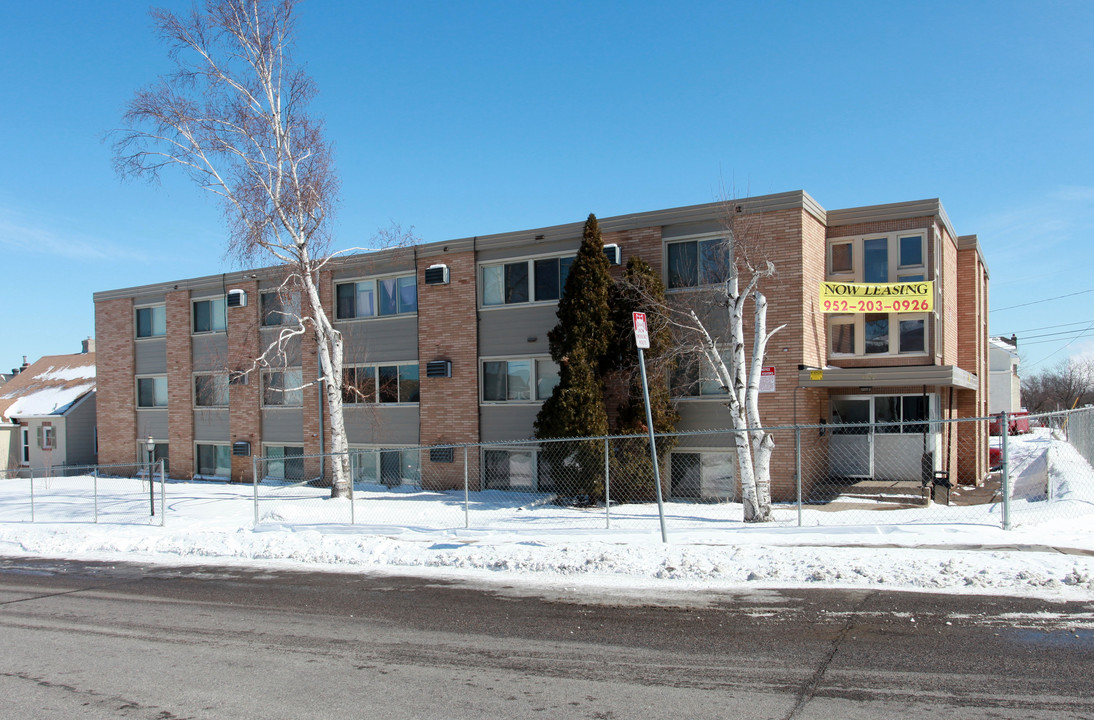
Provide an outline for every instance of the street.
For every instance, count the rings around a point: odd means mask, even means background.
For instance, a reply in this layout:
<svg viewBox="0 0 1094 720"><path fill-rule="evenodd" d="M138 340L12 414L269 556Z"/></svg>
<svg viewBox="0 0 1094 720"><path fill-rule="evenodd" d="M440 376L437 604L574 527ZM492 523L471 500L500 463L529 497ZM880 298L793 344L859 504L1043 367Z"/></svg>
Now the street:
<svg viewBox="0 0 1094 720"><path fill-rule="evenodd" d="M160 718L580 718L1087 718L1094 717L1094 602L1061 604L1013 598L831 590L763 590L735 593L671 593L506 586L376 575L292 572L250 567L173 567L0 558L0 686L6 718Z"/></svg>

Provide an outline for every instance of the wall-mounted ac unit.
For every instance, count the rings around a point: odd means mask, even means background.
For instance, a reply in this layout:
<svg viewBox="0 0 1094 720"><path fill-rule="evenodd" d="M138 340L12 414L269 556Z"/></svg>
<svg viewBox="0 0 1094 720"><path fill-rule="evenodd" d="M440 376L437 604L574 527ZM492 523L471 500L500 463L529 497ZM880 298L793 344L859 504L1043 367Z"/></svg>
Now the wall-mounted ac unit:
<svg viewBox="0 0 1094 720"><path fill-rule="evenodd" d="M444 264L435 264L428 267L425 271L424 277L426 285L432 285L449 284L450 280L450 274L449 267Z"/></svg>
<svg viewBox="0 0 1094 720"><path fill-rule="evenodd" d="M454 462L454 447L441 447L439 448L430 448L429 456L430 462L439 463L449 463Z"/></svg>
<svg viewBox="0 0 1094 720"><path fill-rule="evenodd" d="M451 361L446 360L427 361L426 372L427 378L446 378L451 377Z"/></svg>
<svg viewBox="0 0 1094 720"><path fill-rule="evenodd" d="M240 289L233 289L228 291L227 296L226 305L229 307L245 307L247 304L247 295L245 291Z"/></svg>
<svg viewBox="0 0 1094 720"><path fill-rule="evenodd" d="M603 250L609 261L610 265L621 265L621 248L616 244L604 245Z"/></svg>
<svg viewBox="0 0 1094 720"><path fill-rule="evenodd" d="M247 441L235 441L232 446L232 454L235 456L239 456L246 457L251 455L251 444Z"/></svg>

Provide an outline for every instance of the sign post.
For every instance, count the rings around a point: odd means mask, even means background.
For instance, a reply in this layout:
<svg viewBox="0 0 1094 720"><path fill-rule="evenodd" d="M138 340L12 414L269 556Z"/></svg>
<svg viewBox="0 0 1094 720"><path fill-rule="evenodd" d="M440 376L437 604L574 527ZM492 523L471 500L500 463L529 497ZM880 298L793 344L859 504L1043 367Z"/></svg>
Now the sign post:
<svg viewBox="0 0 1094 720"><path fill-rule="evenodd" d="M647 319L645 313L639 312L633 312L633 324L640 365L643 393L653 469L661 532L663 542L667 543L660 475L650 403L646 370L644 358L644 350L650 347Z"/></svg>

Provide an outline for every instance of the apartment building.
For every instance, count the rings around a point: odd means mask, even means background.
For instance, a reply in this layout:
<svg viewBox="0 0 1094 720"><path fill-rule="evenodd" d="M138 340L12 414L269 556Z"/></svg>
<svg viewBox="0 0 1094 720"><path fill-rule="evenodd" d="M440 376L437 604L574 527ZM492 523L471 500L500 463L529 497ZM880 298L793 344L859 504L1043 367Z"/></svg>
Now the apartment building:
<svg viewBox="0 0 1094 720"><path fill-rule="evenodd" d="M778 275L767 283L770 328L785 324L768 347L761 411L767 426L874 421L901 422L892 433L815 433L802 443L807 453L826 453L830 460L802 471L806 487L829 476L919 479L925 447L932 467L964 482L978 483L986 473L987 430L953 443L956 428L927 421L987 414L987 269L976 236L957 236L938 199L827 211L803 190L794 192L599 219L615 275L632 255L644 258L664 279L671 299L695 292L708 277L703 264L730 227L747 228L749 242L775 264ZM418 452L407 447L530 440L521 444L476 450L470 461L472 482L495 487L535 487L538 447L532 438L535 415L558 379L547 341L570 262L581 243L583 220L563 225L447 241L339 259L319 279L324 308L346 340L346 423L351 449L361 452L353 471L358 480L429 478L432 484L462 484L464 465L445 452ZM285 271L274 267L95 293L100 462L129 462L141 457L149 438L175 478L203 476L251 480L251 452L264 455L276 473L299 478L312 472L294 457L319 453L328 446L318 387L299 388L318 375L315 350L307 335L287 343L276 367L254 369L254 358L275 342L298 299L278 292ZM933 300L924 312L825 312L820 300L821 283L913 283L927 281ZM687 437L672 453L673 473L698 475L697 484L731 497L736 491L731 443ZM700 365L696 382L679 386L680 430L726 428L730 423L720 390L705 379ZM794 448L783 441L773 455L773 494L785 499L794 493Z"/></svg>

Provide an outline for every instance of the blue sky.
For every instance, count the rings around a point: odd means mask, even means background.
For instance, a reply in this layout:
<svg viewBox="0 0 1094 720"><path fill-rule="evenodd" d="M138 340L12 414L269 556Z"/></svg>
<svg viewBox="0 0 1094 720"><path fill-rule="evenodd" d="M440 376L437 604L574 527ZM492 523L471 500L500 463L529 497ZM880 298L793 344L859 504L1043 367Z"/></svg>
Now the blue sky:
<svg viewBox="0 0 1094 720"><path fill-rule="evenodd" d="M378 229L397 221L427 242L579 221L592 211L601 217L718 200L723 187L753 195L804 189L828 209L940 197L958 233L979 235L991 273L991 333L1018 333L1027 373L1094 349L1094 176L1094 2L745 3L741 2L370 3L308 0L300 6L298 53L321 88L313 110L325 118L344 187L335 230L339 247L367 246ZM157 185L121 181L114 175L104 134L118 125L126 99L169 67L142 0L5 2L0 10L0 263L9 293L0 324L0 370L46 354L78 352L80 340L93 333L93 292L238 269L224 254L225 228L216 200L176 175ZM190 3L164 2L179 11Z"/></svg>

